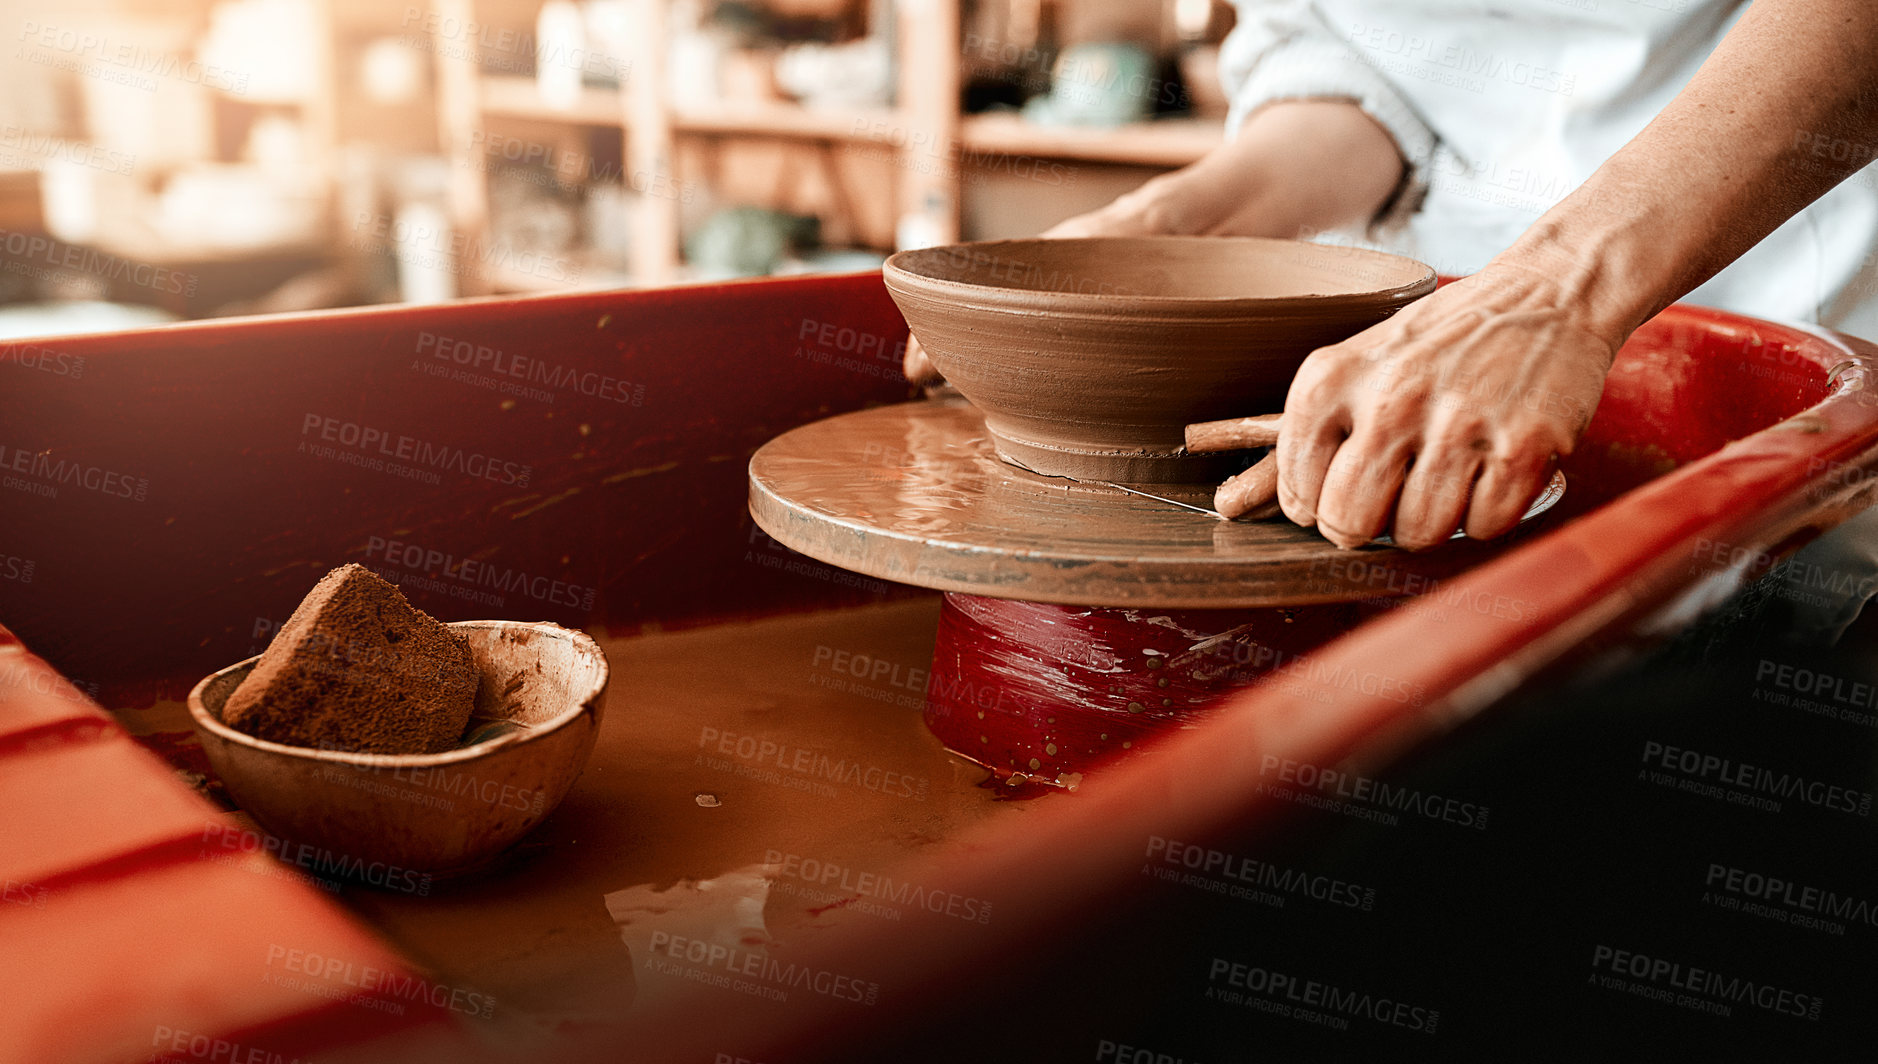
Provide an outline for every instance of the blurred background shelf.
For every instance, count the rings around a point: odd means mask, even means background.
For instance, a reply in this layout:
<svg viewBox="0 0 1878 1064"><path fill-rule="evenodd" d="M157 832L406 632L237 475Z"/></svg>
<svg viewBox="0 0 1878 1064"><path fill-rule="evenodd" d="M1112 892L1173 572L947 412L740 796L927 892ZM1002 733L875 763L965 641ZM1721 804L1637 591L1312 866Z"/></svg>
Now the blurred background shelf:
<svg viewBox="0 0 1878 1064"><path fill-rule="evenodd" d="M905 122L900 113L888 108L841 110L824 110L781 101L759 101L722 104L707 108L690 108L674 111L674 128L680 133L686 133L764 137L768 136L826 140L865 140L879 135L877 131L892 129Z"/></svg>
<svg viewBox="0 0 1878 1064"><path fill-rule="evenodd" d="M1222 140L1211 62L1231 17L1222 0L422 0L390 5L361 0L90 0L61 10L50 44L23 37L0 77L0 208L7 229L121 260L185 271L188 295L34 261L0 261L0 302L130 300L187 317L484 294L662 283L796 270L863 268L904 246L1031 235L1203 155ZM200 75L168 76L62 62L57 33L87 30Z"/></svg>
<svg viewBox="0 0 1878 1064"><path fill-rule="evenodd" d="M1171 168L1189 165L1223 143L1222 124L1212 119L1169 119L1134 123L1111 128L1043 126L1015 114L980 114L966 117L961 124L961 141L968 150L1120 164Z"/></svg>
<svg viewBox="0 0 1878 1064"><path fill-rule="evenodd" d="M625 113L621 94L618 90L583 85L576 100L570 107L551 103L543 97L537 78L511 75L494 75L480 78L481 110L487 114L545 121L570 121L595 125L614 126L621 124Z"/></svg>

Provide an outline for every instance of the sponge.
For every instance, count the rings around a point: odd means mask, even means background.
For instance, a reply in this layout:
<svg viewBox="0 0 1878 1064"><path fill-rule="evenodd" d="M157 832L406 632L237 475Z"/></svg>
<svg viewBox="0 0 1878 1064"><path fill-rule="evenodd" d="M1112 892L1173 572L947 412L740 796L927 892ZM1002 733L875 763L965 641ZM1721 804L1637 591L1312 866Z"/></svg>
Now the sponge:
<svg viewBox="0 0 1878 1064"><path fill-rule="evenodd" d="M435 753L457 746L474 706L478 677L466 638L409 604L398 589L360 564L347 564L324 576L281 628L251 672L230 695L221 713L224 724L260 739L296 746L381 754Z"/></svg>

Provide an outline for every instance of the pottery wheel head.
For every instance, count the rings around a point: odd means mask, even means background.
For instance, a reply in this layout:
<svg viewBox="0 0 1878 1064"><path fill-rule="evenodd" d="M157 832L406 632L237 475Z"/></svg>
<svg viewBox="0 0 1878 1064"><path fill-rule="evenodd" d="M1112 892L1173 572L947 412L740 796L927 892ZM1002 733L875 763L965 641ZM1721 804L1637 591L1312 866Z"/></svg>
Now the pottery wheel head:
<svg viewBox="0 0 1878 1064"><path fill-rule="evenodd" d="M1509 540L1455 542L1417 554L1380 544L1349 552L1288 521L1226 521L1108 486L1030 473L997 458L979 412L969 403L955 401L905 403L843 415L794 429L760 448L750 465L750 509L758 525L787 547L831 565L887 580L947 591L1077 605L1180 607L1286 606L1414 594L1505 550ZM1169 498L1210 507L1212 485L1152 490ZM1563 496L1563 479L1558 477L1535 505L1523 530L1546 523L1536 518Z"/></svg>

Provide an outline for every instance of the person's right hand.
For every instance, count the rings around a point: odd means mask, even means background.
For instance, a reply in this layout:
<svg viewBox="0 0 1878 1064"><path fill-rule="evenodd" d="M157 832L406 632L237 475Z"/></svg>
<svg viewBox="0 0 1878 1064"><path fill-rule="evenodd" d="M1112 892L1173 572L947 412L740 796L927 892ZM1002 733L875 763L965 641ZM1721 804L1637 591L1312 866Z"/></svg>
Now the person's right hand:
<svg viewBox="0 0 1878 1064"><path fill-rule="evenodd" d="M1628 330L1599 315L1567 280L1566 266L1526 261L1511 252L1481 271L1418 300L1376 326L1310 354L1291 381L1277 448L1276 496L1286 517L1302 527L1315 527L1339 548L1354 549L1389 531L1398 547L1423 550L1446 541L1458 528L1473 539L1490 539L1510 531L1551 476L1557 458L1570 454L1598 405L1604 379Z"/></svg>

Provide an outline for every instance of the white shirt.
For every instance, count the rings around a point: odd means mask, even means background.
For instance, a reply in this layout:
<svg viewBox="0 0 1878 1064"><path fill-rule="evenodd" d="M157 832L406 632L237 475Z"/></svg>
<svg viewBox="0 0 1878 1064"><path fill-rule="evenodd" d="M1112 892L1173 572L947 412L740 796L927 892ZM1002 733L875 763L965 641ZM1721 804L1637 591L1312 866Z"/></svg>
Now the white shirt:
<svg viewBox="0 0 1878 1064"><path fill-rule="evenodd" d="M1272 100L1313 97L1351 98L1390 132L1412 169L1398 205L1369 233L1369 243L1423 260L1447 275L1474 273L1646 126L1682 89L1748 5L1748 0L1237 0L1238 24L1221 49L1221 77L1232 104L1227 127L1234 132L1251 111ZM1869 167L1835 188L1691 295L1687 300L1774 320L1817 322L1869 339L1878 336L1878 171ZM1796 145L1825 157L1872 150L1796 130Z"/></svg>

